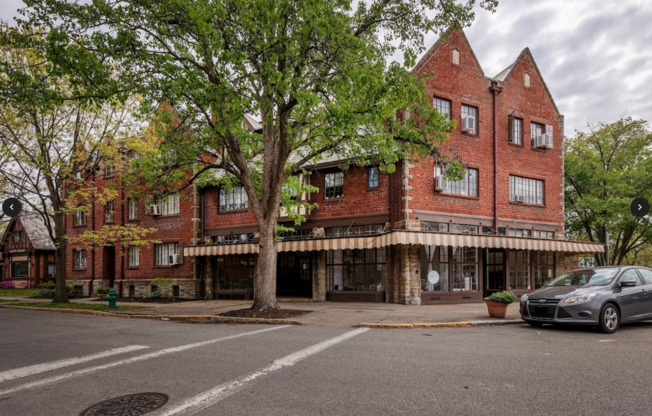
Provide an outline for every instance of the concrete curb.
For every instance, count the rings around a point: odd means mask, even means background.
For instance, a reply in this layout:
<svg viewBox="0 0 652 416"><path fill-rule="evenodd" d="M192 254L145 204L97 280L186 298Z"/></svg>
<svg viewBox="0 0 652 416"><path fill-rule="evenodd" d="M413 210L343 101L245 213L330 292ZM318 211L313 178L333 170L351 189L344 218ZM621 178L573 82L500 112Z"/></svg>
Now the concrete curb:
<svg viewBox="0 0 652 416"><path fill-rule="evenodd" d="M212 323L217 324L221 323L230 324L258 324L281 325L303 325L300 322L291 320L235 317L226 317L211 315L163 315L141 314L114 312L97 311L78 309L52 308L45 308L21 306L0 305L0 308L18 309L65 313L111 317L134 319L145 319L169 321L187 323Z"/></svg>
<svg viewBox="0 0 652 416"><path fill-rule="evenodd" d="M493 321L471 321L449 322L417 323L363 323L357 326L378 329L418 329L441 328L461 328L470 327L493 326L516 324L521 324L525 322L520 319L513 319L515 320Z"/></svg>

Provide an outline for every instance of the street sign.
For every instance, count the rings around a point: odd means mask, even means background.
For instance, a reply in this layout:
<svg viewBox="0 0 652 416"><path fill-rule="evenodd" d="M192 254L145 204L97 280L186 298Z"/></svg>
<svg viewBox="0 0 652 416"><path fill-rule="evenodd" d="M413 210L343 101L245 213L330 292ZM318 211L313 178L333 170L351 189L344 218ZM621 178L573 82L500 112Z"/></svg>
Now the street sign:
<svg viewBox="0 0 652 416"><path fill-rule="evenodd" d="M4 201L2 205L2 209L5 214L10 217L14 217L20 214L22 206L20 202L17 198L9 198Z"/></svg>

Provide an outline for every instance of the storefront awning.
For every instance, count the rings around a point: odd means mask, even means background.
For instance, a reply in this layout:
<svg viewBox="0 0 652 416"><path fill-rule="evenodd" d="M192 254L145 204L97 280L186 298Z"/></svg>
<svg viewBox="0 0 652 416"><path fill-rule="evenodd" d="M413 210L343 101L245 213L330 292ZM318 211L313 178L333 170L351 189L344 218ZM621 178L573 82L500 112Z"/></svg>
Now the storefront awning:
<svg viewBox="0 0 652 416"><path fill-rule="evenodd" d="M604 245L594 243L498 236L407 231L395 231L375 236L316 239L278 242L277 247L277 252L310 251L377 248L395 245L422 245L487 248L502 248L518 250L550 251L572 253L604 253ZM245 243L240 244L189 246L184 248L184 256L207 256L258 253L258 243Z"/></svg>

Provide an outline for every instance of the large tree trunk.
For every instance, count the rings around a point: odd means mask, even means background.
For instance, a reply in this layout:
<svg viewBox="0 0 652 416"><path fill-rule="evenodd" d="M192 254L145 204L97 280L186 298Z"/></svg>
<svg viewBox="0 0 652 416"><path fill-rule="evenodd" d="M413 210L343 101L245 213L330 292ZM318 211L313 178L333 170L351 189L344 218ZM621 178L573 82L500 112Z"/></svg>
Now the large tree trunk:
<svg viewBox="0 0 652 416"><path fill-rule="evenodd" d="M276 299L276 285L277 253L274 241L275 221L270 220L266 220L267 224L260 224L260 235L258 260L255 267L254 284L254 303L251 309L261 311L280 309Z"/></svg>
<svg viewBox="0 0 652 416"><path fill-rule="evenodd" d="M55 255L55 294L53 302L58 303L69 303L67 292L66 279L66 253L67 247L65 237L65 232L63 222L64 213L57 213L54 215L55 231L55 244L56 248Z"/></svg>

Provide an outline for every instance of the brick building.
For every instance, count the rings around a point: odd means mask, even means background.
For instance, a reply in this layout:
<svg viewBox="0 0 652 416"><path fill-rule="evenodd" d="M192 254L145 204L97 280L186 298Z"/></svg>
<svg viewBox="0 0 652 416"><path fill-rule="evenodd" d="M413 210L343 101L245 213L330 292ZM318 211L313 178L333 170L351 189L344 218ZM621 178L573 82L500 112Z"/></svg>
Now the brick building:
<svg viewBox="0 0 652 416"><path fill-rule="evenodd" d="M380 173L377 167L354 166L342 171L337 157L328 157L306 168L309 173L300 177L319 190L308 197L318 206L307 214L307 221L278 243L277 295L282 296L301 296L319 300L392 302L410 304L479 301L489 293L506 289L524 293L538 287L561 271L566 254L603 251L600 245L563 241L563 120L528 49L523 51L512 65L493 78L485 76L463 32L452 30L428 51L414 69L415 74L435 73L427 83L435 108L457 122L443 150L460 156L468 167L464 180L450 181L443 176L447 166L436 166L434 160L402 161L393 174ZM138 268L124 267L127 257L119 255L119 247L95 253L95 279L120 267L114 284L140 287L135 292L146 292L153 276L173 277L182 297L219 298L251 298L257 247L257 227L243 188L227 189L194 189L186 202L179 202L178 214L138 217L144 225L158 227L161 240L175 243L183 265L156 265L157 247L147 257L142 251ZM71 271L81 279L90 275L87 269ZM255 130L257 124L249 119L250 126ZM119 204L124 213L127 201Z"/></svg>

